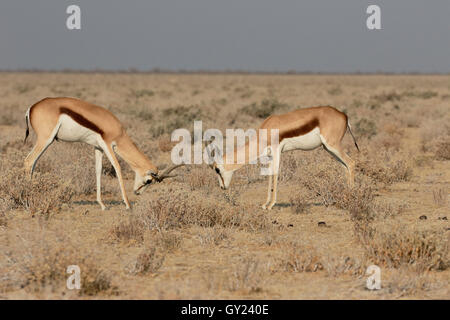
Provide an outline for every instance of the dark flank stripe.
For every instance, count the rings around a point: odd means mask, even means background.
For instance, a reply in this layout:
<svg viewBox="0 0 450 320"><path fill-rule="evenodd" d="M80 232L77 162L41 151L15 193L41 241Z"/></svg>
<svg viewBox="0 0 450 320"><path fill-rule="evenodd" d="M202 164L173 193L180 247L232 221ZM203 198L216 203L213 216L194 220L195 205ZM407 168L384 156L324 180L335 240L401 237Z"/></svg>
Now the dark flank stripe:
<svg viewBox="0 0 450 320"><path fill-rule="evenodd" d="M98 133L103 136L104 131L101 129L96 125L81 115L65 107L60 107L60 112L69 116L75 121L82 126L83 126L93 131Z"/></svg>
<svg viewBox="0 0 450 320"><path fill-rule="evenodd" d="M307 134L315 128L319 126L319 122L317 118L314 118L313 120L307 123L300 127L287 131L280 131L280 136L279 138L280 142L284 139L289 138L296 137Z"/></svg>

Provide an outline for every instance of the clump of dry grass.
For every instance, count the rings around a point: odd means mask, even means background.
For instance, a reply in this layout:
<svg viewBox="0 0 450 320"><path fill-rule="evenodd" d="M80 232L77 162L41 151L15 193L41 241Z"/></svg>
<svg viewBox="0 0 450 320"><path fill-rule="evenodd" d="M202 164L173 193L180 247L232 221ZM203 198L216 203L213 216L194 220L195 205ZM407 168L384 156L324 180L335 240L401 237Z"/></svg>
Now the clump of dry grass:
<svg viewBox="0 0 450 320"><path fill-rule="evenodd" d="M390 91L392 92L383 92L383 93L372 96L373 97L371 98L379 103L385 103L389 101L397 101L401 100L403 95L398 93L394 91Z"/></svg>
<svg viewBox="0 0 450 320"><path fill-rule="evenodd" d="M261 292L267 280L267 271L259 260L251 257L246 257L240 259L235 265L234 270L228 275L227 280L225 284L227 290L232 291L243 291L247 293L254 293Z"/></svg>
<svg viewBox="0 0 450 320"><path fill-rule="evenodd" d="M290 200L292 212L295 214L299 214L306 213L306 211L309 206L308 199L309 195L302 189L300 189L300 190L290 196L289 200Z"/></svg>
<svg viewBox="0 0 450 320"><path fill-rule="evenodd" d="M170 152L175 144L175 143L170 140L170 137L166 136L163 136L158 139L158 144L159 150L161 150L163 152Z"/></svg>
<svg viewBox="0 0 450 320"><path fill-rule="evenodd" d="M200 167L194 167L190 168L183 178L184 181L187 181L191 190L200 190L198 189L210 190L213 188L218 188L218 183L217 179L214 175L210 169L205 166Z"/></svg>
<svg viewBox="0 0 450 320"><path fill-rule="evenodd" d="M161 251L170 253L171 252L175 251L176 249L180 247L183 239L182 235L174 232L168 231L159 231L156 236L154 242L155 240L155 244Z"/></svg>
<svg viewBox="0 0 450 320"><path fill-rule="evenodd" d="M318 271L323 270L323 263L321 257L318 253L314 247L309 246L301 245L297 243L291 243L285 251L285 255L281 261L281 268L286 271L299 272L314 272Z"/></svg>
<svg viewBox="0 0 450 320"><path fill-rule="evenodd" d="M250 116L257 118L264 119L268 117L274 113L284 110L288 110L289 106L286 104L281 102L276 99L265 99L258 103L253 103L249 105L242 107L240 111Z"/></svg>
<svg viewBox="0 0 450 320"><path fill-rule="evenodd" d="M356 122L354 126L355 130L355 135L359 137L366 137L369 139L376 135L377 133L377 128L375 122L371 120L364 118L362 118Z"/></svg>
<svg viewBox="0 0 450 320"><path fill-rule="evenodd" d="M145 229L143 224L141 220L139 220L137 216L133 214L129 214L125 220L121 221L113 226L109 233L113 240L119 240L124 241L129 243L129 242L133 241L137 243L141 243L144 241L144 237Z"/></svg>
<svg viewBox="0 0 450 320"><path fill-rule="evenodd" d="M446 189L447 188L436 188L432 190L434 203L438 206L443 207L447 206L448 200L448 194L449 194Z"/></svg>
<svg viewBox="0 0 450 320"><path fill-rule="evenodd" d="M435 150L435 158L438 160L450 160L450 138L445 139L447 140L442 140L436 143Z"/></svg>
<svg viewBox="0 0 450 320"><path fill-rule="evenodd" d="M35 214L39 213L44 215L48 215L59 210L63 204L69 202L72 196L69 182L61 183L55 175L51 173L46 173L42 174L38 172L35 173L31 182L26 172L11 161L0 161L0 169L3 173L0 186L0 196L3 200L2 202L3 210L7 210L21 208L29 210L31 214Z"/></svg>
<svg viewBox="0 0 450 320"><path fill-rule="evenodd" d="M136 261L132 265L132 266L127 269L128 273L135 275L140 275L153 274L157 272L163 265L165 259L165 255L161 254L162 253L157 252L156 248L152 247L151 248L147 248L137 256Z"/></svg>
<svg viewBox="0 0 450 320"><path fill-rule="evenodd" d="M233 227L261 229L265 227L267 220L263 219L256 213L248 212L252 207L233 205L228 201L215 195L208 194L198 191L189 191L179 186L175 187L169 187L169 190L157 190L157 198L149 197L143 198L135 205L135 213L139 221L144 225L146 230L168 230L190 225L195 225L203 227L209 227L220 226L228 228Z"/></svg>
<svg viewBox="0 0 450 320"><path fill-rule="evenodd" d="M200 107L196 105L190 106L179 106L171 108L163 109L161 117L163 120L159 126L151 126L150 133L155 137L165 134L171 134L174 130L182 128L191 128L194 121L202 119L202 111Z"/></svg>
<svg viewBox="0 0 450 320"><path fill-rule="evenodd" d="M197 235L197 238L202 245L218 245L224 240L230 237L230 230L222 227L219 227L215 226L217 227L207 228L203 228L199 229L199 231Z"/></svg>
<svg viewBox="0 0 450 320"><path fill-rule="evenodd" d="M8 223L5 212L2 210L0 210L0 227L6 227ZM1 198L0 200L0 206L2 206L2 202L3 202Z"/></svg>
<svg viewBox="0 0 450 320"><path fill-rule="evenodd" d="M427 272L418 272L410 267L405 266L398 269L391 270L390 280L384 280L382 285L383 289L390 293L395 294L395 298L400 298L406 296L412 296L445 286L441 283L437 283L435 279Z"/></svg>
<svg viewBox="0 0 450 320"><path fill-rule="evenodd" d="M80 270L81 287L77 294L87 296L94 296L100 294L118 294L118 288L112 284L110 276L99 266L91 255L85 254L77 247L67 239L63 239L54 233L43 230L34 230L37 232L17 234L12 240L10 234L7 235L5 247L2 246L2 254L5 259L0 259L0 269L4 276L0 281L0 290L5 292L22 289L33 292L42 292L49 288L53 291L61 292L66 290L66 282L69 276L66 269L71 265L78 265Z"/></svg>
<svg viewBox="0 0 450 320"><path fill-rule="evenodd" d="M403 266L413 266L417 271L421 272L433 270L445 270L449 268L450 262L448 238L440 232L409 232L399 229L386 231L376 230L370 238L366 238L364 245L366 258L377 265L392 268L399 268Z"/></svg>
<svg viewBox="0 0 450 320"><path fill-rule="evenodd" d="M365 150L359 157L357 162L356 171L376 181L388 185L396 182L407 181L412 177L411 158L406 154L388 152L386 149L380 149L370 152Z"/></svg>

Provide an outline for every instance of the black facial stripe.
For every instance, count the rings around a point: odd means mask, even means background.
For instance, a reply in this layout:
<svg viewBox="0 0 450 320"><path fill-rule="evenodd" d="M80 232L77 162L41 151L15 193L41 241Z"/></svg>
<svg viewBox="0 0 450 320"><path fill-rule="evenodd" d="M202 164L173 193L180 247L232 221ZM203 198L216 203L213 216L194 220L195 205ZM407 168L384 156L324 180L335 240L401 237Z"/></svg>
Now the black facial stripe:
<svg viewBox="0 0 450 320"><path fill-rule="evenodd" d="M220 174L220 169L216 167L215 169L216 173Z"/></svg>

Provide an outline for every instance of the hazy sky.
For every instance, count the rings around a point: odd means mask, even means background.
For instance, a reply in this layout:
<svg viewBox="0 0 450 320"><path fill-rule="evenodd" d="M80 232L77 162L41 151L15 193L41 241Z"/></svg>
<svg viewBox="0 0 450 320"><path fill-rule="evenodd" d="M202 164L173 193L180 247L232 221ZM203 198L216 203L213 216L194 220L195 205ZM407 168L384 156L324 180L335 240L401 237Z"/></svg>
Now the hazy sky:
<svg viewBox="0 0 450 320"><path fill-rule="evenodd" d="M225 69L259 71L366 72L450 72L450 0L203 0L0 0L0 69L94 69L121 69L136 68L142 70L157 68L174 70ZM366 9L370 3L381 6L382 30L369 31L366 26ZM71 31L66 28L66 7L75 3L81 7L81 30Z"/></svg>

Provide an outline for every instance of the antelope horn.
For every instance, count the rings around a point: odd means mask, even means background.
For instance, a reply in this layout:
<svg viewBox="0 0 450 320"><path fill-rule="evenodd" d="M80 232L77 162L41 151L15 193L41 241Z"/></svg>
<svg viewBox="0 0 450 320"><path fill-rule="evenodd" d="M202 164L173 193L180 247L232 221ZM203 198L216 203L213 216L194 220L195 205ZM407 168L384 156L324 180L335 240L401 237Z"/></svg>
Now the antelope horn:
<svg viewBox="0 0 450 320"><path fill-rule="evenodd" d="M168 174L177 168L185 165L183 162L182 164L174 165L170 166L162 171L160 174L154 176L154 177L158 182L162 182L164 179L172 177L174 177L177 175L170 175Z"/></svg>

